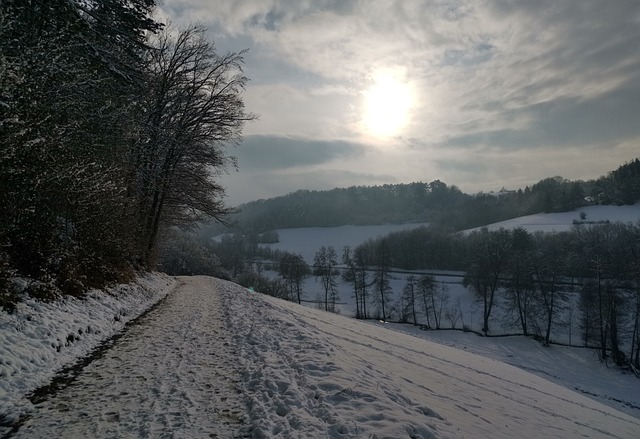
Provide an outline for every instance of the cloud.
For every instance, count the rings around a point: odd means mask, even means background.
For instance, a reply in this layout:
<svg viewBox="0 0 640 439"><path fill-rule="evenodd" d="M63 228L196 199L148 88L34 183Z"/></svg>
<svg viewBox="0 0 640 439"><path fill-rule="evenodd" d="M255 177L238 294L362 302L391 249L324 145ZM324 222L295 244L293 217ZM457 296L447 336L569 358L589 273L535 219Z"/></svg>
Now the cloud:
<svg viewBox="0 0 640 439"><path fill-rule="evenodd" d="M220 51L249 48L245 69L251 80L243 97L247 110L259 114L260 119L245 126L246 143L237 149L241 176L233 177L242 192L265 196L289 192L298 188L325 188L345 184L359 184L439 179L470 191L518 187L558 173L568 178L589 178L601 175L638 155L640 100L640 3L636 0L543 0L536 2L520 0L380 1L344 0L166 0L161 8L179 24L197 20L209 25ZM357 124L365 110L363 97L379 68L402 69L416 94L410 121L401 136L372 145Z"/></svg>
<svg viewBox="0 0 640 439"><path fill-rule="evenodd" d="M245 131L247 135L266 135L321 139L326 140L342 139L347 140L355 140L351 126L356 124L357 114L352 105L353 98L345 87L320 87L317 83L304 79L294 79L290 81L280 78L272 83L248 87L244 99L247 109L259 115L259 120L248 124Z"/></svg>
<svg viewBox="0 0 640 439"><path fill-rule="evenodd" d="M627 139L640 138L640 125L637 118L640 113L640 84L630 84L625 88L616 89L603 95L586 99L566 98L541 103L513 111L516 117L532 121L529 126L519 129L505 129L481 131L452 137L443 144L450 146L494 148L512 150L521 150L535 148L557 148L559 144L568 147L580 146L592 147L608 143L613 143Z"/></svg>
<svg viewBox="0 0 640 439"><path fill-rule="evenodd" d="M312 140L299 138L254 135L247 137L234 153L238 160L240 170L255 171L253 170L270 171L315 166L362 155L365 149L363 145L341 141Z"/></svg>
<svg viewBox="0 0 640 439"><path fill-rule="evenodd" d="M506 117L505 111L517 111L553 101L592 98L617 90L627 81L636 81L640 63L637 43L640 39L640 28L637 23L640 7L636 0L576 0L535 2L494 0L482 2L461 0L447 2L413 1L371 2L367 1L197 0L167 0L164 5L179 17L192 16L211 21L218 32L248 39L261 65L271 64L268 74L279 87L292 87L294 92L269 101L276 104L299 96L298 105L289 105L290 111L276 112L279 120L297 120L303 113L300 108L308 105L312 119L319 106L311 90L344 90L328 97L342 100L340 106L333 105L330 111L342 121L342 136L354 135L353 113L361 103L357 95L369 85L376 68L403 67L419 92L418 100L423 103L416 112L409 136L447 137L499 129L506 131L534 126L537 120ZM281 134L312 134L290 131L290 124L275 123L259 103L257 113L265 114L271 127L278 125ZM312 135L334 138L340 130L330 117L326 117L333 125L329 131L318 130ZM262 88L264 71L255 71L256 81ZM263 88L253 91L250 83L248 95L265 92ZM325 108L330 105L327 99L319 103Z"/></svg>

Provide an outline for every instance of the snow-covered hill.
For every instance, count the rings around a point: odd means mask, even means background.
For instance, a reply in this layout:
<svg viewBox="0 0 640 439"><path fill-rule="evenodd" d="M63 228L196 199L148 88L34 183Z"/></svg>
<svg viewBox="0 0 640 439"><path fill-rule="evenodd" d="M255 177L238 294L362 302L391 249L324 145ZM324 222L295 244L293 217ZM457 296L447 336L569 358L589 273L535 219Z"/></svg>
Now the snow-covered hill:
<svg viewBox="0 0 640 439"><path fill-rule="evenodd" d="M542 348L534 341L522 338L492 339L454 331L421 331L407 325L365 323L251 293L231 283L210 279L211 288L229 308L225 337L233 338L241 353L235 361L242 369L243 381L239 384L245 392L254 437L514 437L640 437L640 380L608 368L586 350L556 347ZM86 301L71 299L49 304L32 301L22 304L14 315L0 313L0 436L7 432L6 425L33 409L25 394L48 382L56 370L73 363L173 289L173 280L156 276L142 281L138 286L115 289L105 296L91 293ZM315 245L333 245L338 249L345 238L351 246L405 226L383 226L370 231L346 226L316 230L280 231L279 248L313 255ZM596 206L565 214L536 215L494 225L490 228L523 226L531 230L567 229L583 210L587 221L639 221L640 205L614 207ZM450 292L460 298L467 294L455 284L449 284ZM401 288L401 278L393 280L394 289ZM475 310L469 306L467 318L473 319ZM510 365L536 373L537 378ZM609 407L601 406L592 399L606 403ZM350 313L346 304L341 310Z"/></svg>
<svg viewBox="0 0 640 439"><path fill-rule="evenodd" d="M554 213L542 213L520 217L488 225L487 228L491 230L496 230L500 228L511 229L518 227L522 227L530 232L542 231L543 232L562 231L569 230L573 225L575 220L587 224L607 221L611 222L636 223L640 220L640 203L634 205L612 206L597 205L584 207L570 212Z"/></svg>
<svg viewBox="0 0 640 439"><path fill-rule="evenodd" d="M415 336L268 297L238 292L226 283L227 294L238 294L232 304L231 322L245 375L250 377L245 389L256 424L265 437L512 438L560 438L583 437L637 438L640 431L640 421L532 374L498 361L431 342Z"/></svg>
<svg viewBox="0 0 640 439"><path fill-rule="evenodd" d="M518 366L569 388L578 390L600 401L640 418L640 382L630 375L624 375L617 369L608 367L599 361L595 352L590 350L555 346L543 349L536 341L524 337L494 338L482 338L474 334L455 331L417 331L420 335L438 342L462 348ZM378 226L374 229L356 226L345 226L333 228L318 228L279 230L280 239L277 248L303 255L308 262L312 263L314 253L323 245L333 245L339 253L343 245L356 246L367 239L395 231L391 226ZM571 212L552 214L537 214L489 225L490 229L523 227L530 231L554 231L567 230L573 226L574 220L581 220L581 211L586 222L616 221L637 223L640 219L640 203L633 206L590 206ZM482 310L476 302L473 293L462 285L462 273L450 273L450 275L437 275L435 279L446 285L450 298L444 310L455 314L459 311L461 316L455 325L459 330L463 325L480 332L482 321ZM560 342L577 344L580 330L577 317L573 316L572 325L554 328L553 339ZM338 280L339 299L342 304L338 308L341 313L348 316L355 315L355 306L351 285ZM518 332L520 328L507 326L511 320L502 319L502 311L499 306L494 312L493 334ZM303 299L312 300L322 294L322 286L313 276L305 279ZM393 291L392 301L397 300L405 283L406 274L396 272L390 282ZM409 325L399 325L402 331L413 331ZM446 329L452 325L446 320L443 325ZM313 303L306 302L308 306L314 307ZM571 370L569 374L561 372Z"/></svg>
<svg viewBox="0 0 640 439"><path fill-rule="evenodd" d="M123 346L116 345L78 377L78 381L34 408L30 418L17 432L17 437L140 437L146 434L156 437L350 438L597 438L638 439L640 420L508 364L440 344L378 324L367 323L253 293L233 283L205 277L180 278L181 286L172 292L167 302L144 317L134 328L136 337L123 337ZM238 394L246 410L238 413ZM144 356L136 362L137 352Z"/></svg>

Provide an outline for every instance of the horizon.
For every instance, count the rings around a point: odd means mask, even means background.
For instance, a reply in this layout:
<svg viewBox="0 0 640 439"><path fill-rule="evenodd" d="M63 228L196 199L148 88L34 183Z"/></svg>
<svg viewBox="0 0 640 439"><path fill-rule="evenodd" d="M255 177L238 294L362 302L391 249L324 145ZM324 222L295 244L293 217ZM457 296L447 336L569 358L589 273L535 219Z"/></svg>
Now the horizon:
<svg viewBox="0 0 640 439"><path fill-rule="evenodd" d="M302 188L294 189L284 194L275 195L265 198L254 199L239 203L231 207L236 207L249 203L268 200L276 198L283 198L301 191L320 192L327 192L335 190L344 190L355 187L371 188L372 187L382 187L386 185L396 185L427 184L440 179L434 179L429 182L425 181L417 181L393 183L382 183L370 185L362 184L347 186L336 187L325 189L306 189ZM539 182L548 178L563 177L561 176L548 176L543 177L536 181L523 187L519 187L515 188L511 187L503 186L489 190L480 190L471 192L462 190L457 184L449 184L448 182L439 180L450 188L455 187L465 194L473 196L483 194L497 194L503 190L516 192L520 190L525 190ZM569 181L578 182L588 182L597 180L604 177L611 172L628 163L634 160L640 159L640 157L629 160L614 169L612 169L601 175L594 177L583 179L568 179Z"/></svg>

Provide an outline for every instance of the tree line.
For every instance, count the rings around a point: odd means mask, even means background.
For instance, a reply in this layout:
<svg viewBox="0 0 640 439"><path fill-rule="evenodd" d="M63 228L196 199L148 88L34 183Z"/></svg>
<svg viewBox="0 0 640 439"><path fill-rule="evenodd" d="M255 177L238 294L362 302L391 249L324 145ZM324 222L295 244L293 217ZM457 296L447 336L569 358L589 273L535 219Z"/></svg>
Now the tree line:
<svg viewBox="0 0 640 439"><path fill-rule="evenodd" d="M357 225L413 223L424 222L453 230L463 230L534 213L570 211L587 205L600 204L631 204L640 201L640 160L636 158L604 176L588 181L571 181L558 176L543 179L529 187L511 191L503 190L497 193L465 194L455 186L436 180L429 183L391 184L370 187L360 186L322 191L300 190L284 196L247 203L238 207L238 212L230 218L234 224L234 230L240 230L246 233L261 232L283 228L314 227L328 227L348 224ZM218 224L210 226L204 233L215 235L229 230Z"/></svg>
<svg viewBox="0 0 640 439"><path fill-rule="evenodd" d="M231 210L222 201L224 190L215 177L234 162L225 148L240 141L243 124L254 117L245 111L241 95L248 78L242 73L243 53L218 54L204 27L192 26L185 29L168 29L153 18L154 0L5 0L0 7L0 216L0 305L10 308L17 298L9 279L17 275L33 279L28 292L34 294L82 294L86 289L129 278L135 269L155 268L161 237L173 227L187 228L205 218L220 219Z"/></svg>
<svg viewBox="0 0 640 439"><path fill-rule="evenodd" d="M599 348L603 360L610 357L619 365L632 361L637 369L640 364L640 225L617 223L607 223L594 225L575 225L570 231L549 233L531 233L522 228L491 230L484 228L470 233L444 234L435 229L425 228L396 233L361 245L369 264L380 268L393 267L408 269L434 268L464 271L464 284L475 293L482 311L482 333L489 334L494 321L495 309L499 305L520 329L522 334L539 336L546 344L551 342L554 324L563 324L569 307L573 306L572 297L578 294L577 308L583 346Z"/></svg>

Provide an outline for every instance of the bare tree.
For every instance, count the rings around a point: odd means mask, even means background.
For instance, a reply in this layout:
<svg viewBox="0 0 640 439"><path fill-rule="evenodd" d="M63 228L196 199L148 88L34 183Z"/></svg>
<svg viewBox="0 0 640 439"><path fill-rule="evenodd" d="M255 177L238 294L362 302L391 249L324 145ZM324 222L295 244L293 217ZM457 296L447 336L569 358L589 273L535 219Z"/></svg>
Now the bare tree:
<svg viewBox="0 0 640 439"><path fill-rule="evenodd" d="M632 330L629 359L635 370L636 375L639 375L640 367L640 223L635 227L629 227L629 233L627 240L630 255L629 262L632 288L633 292L632 297L632 315L630 320L632 321Z"/></svg>
<svg viewBox="0 0 640 439"><path fill-rule="evenodd" d="M383 321L386 321L387 317L387 308L389 300L389 297L392 291L390 285L389 261L390 257L389 243L385 238L379 242L376 257L376 270L374 274L374 278L372 283L375 287L377 293L374 297L380 308L381 316Z"/></svg>
<svg viewBox="0 0 640 439"><path fill-rule="evenodd" d="M583 338L592 340L595 332L598 336L598 343L602 359L609 357L609 348L614 361L618 366L628 362L620 347L627 315L635 322L633 315L633 305L627 309L624 305L627 301L633 303L634 263L637 244L633 227L621 224L604 224L587 227L579 227L574 230L578 244L578 257L582 267L592 279L584 285L581 303ZM631 335L633 346L635 335Z"/></svg>
<svg viewBox="0 0 640 439"><path fill-rule="evenodd" d="M558 315L565 305L566 296L560 287L560 282L565 272L565 260L562 252L564 235L558 234L544 235L540 233L535 235L536 246L532 258L532 265L534 278L538 294L538 301L543 311L545 327L544 341L547 346L551 340L552 326Z"/></svg>
<svg viewBox="0 0 640 439"><path fill-rule="evenodd" d="M206 216L219 220L230 211L223 203L224 188L214 178L235 162L224 151L224 146L240 142L243 124L255 116L245 112L241 94L248 80L242 72L243 52L218 55L213 45L205 39L205 27L191 26L172 37L168 30L155 37L153 49L148 51L148 85L140 105L140 135L133 141L130 156L130 193L137 201L141 227L140 234L143 260L148 266L152 257L160 227L171 225L187 227Z"/></svg>
<svg viewBox="0 0 640 439"><path fill-rule="evenodd" d="M335 279L336 274L337 256L335 249L331 246L328 247L322 246L320 250L316 252L314 259L313 274L321 281L324 292L324 307L325 311L335 312L335 306L337 299L337 285Z"/></svg>
<svg viewBox="0 0 640 439"><path fill-rule="evenodd" d="M423 306L423 311L425 315L427 322L427 327L431 327L429 312L434 306L434 299L436 288L436 283L434 278L430 275L422 275L417 282L417 286L418 294ZM435 309L433 312L435 316ZM438 326L438 323L435 324Z"/></svg>
<svg viewBox="0 0 640 439"><path fill-rule="evenodd" d="M353 286L353 297L355 298L356 306L356 318L359 319L366 318L364 309L365 303L363 295L364 286L363 282L366 282L366 278L363 280L353 252L350 246L343 247L342 262L346 267L346 269L342 275L343 280L352 284ZM366 271L364 271L365 277L366 275Z"/></svg>
<svg viewBox="0 0 640 439"><path fill-rule="evenodd" d="M436 329L440 329L442 320L442 315L444 307L449 301L449 295L448 286L444 283L440 283L440 286L437 290L433 296L432 303L432 308L434 313L434 317L436 325Z"/></svg>
<svg viewBox="0 0 640 439"><path fill-rule="evenodd" d="M417 280L415 276L411 275L406 278L406 282L403 291L403 299L406 304L407 309L413 320L413 324L416 325L417 323L416 306L416 300L418 299L418 295Z"/></svg>
<svg viewBox="0 0 640 439"><path fill-rule="evenodd" d="M287 253L280 259L279 266L279 273L285 281L289 292L289 299L300 304L302 295L302 285L306 277L311 273L302 256L295 254Z"/></svg>
<svg viewBox="0 0 640 439"><path fill-rule="evenodd" d="M500 283L500 277L504 272L511 247L511 241L509 231L502 229L494 232L484 228L477 232L473 232L469 237L471 248L471 262L464 279L464 286L471 286L483 305L483 325L482 330L486 335L489 331L489 320L494 305L495 295Z"/></svg>
<svg viewBox="0 0 640 439"><path fill-rule="evenodd" d="M531 268L530 257L533 245L533 240L531 235L523 228L517 228L512 231L512 257L507 261L505 273L506 276L505 287L507 294L506 299L507 309L510 313L515 312L524 336L529 334L529 322L533 314L535 290Z"/></svg>

